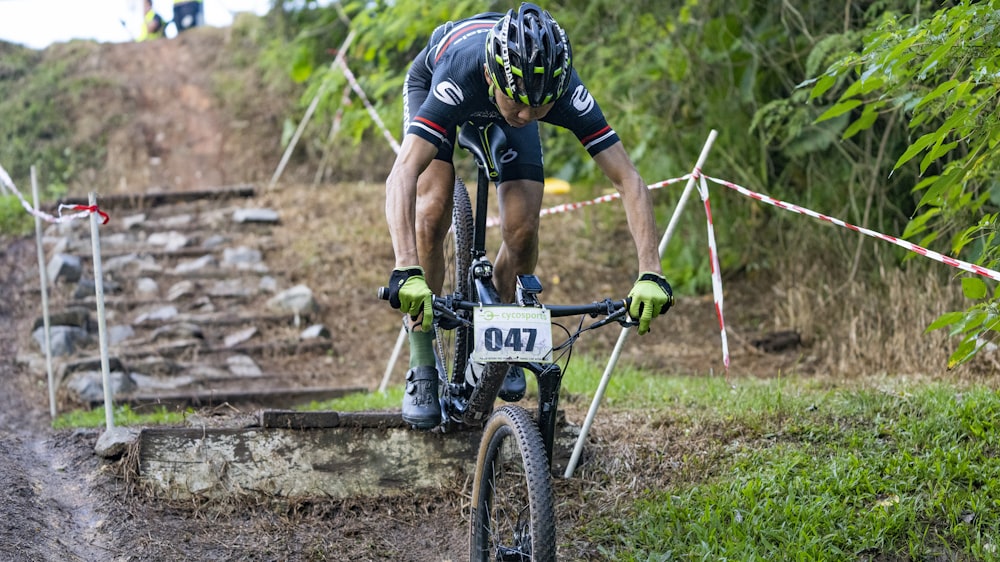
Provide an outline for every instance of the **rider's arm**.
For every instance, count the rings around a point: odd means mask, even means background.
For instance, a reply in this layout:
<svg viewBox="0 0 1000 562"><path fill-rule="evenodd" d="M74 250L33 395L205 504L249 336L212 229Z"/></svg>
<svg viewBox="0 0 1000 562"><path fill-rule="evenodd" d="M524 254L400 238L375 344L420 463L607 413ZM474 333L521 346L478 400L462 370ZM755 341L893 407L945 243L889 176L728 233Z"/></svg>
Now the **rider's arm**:
<svg viewBox="0 0 1000 562"><path fill-rule="evenodd" d="M651 198L646 185L625 151L623 145L620 141L592 157L621 195L630 232L636 246L639 271L662 274L655 221Z"/></svg>
<svg viewBox="0 0 1000 562"><path fill-rule="evenodd" d="M413 134L407 134L404 138L401 148L386 181L386 206L385 210L395 256L395 268L419 265L415 233L417 181L418 176L425 170L436 154L438 149L431 143Z"/></svg>

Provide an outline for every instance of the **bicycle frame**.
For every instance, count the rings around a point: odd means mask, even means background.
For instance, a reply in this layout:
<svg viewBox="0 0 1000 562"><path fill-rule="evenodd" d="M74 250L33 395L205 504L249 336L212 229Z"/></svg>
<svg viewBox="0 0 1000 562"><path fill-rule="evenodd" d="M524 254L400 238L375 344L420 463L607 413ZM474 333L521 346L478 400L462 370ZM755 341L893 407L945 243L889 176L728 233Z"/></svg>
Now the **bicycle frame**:
<svg viewBox="0 0 1000 562"><path fill-rule="evenodd" d="M511 365L519 366L535 374L538 388L537 423L542 436L547 457L551 463L556 426L559 395L563 372L557 363L513 362L509 363L494 363L483 370L482 380L477 384L465 380L465 373L455 373L446 393L445 420L452 420L458 412L463 422L469 425L480 424L489 415L507 368ZM495 182L499 179L496 163L507 146L502 129L491 124L482 127L469 124L460 129L458 144L474 155L478 169L471 266L469 271L470 287L478 298L477 302L459 303L457 307L469 310L475 307L503 304L493 281L493 264L486 256L485 240L486 236L487 206L491 180ZM624 313L624 300L616 308L611 300L582 306L547 306L554 316L607 314L610 318ZM538 306L537 293L541 291L540 284L534 276L519 276L518 289L518 304L526 306ZM529 279L538 287L535 291L521 289ZM451 302L452 310L457 303Z"/></svg>
<svg viewBox="0 0 1000 562"><path fill-rule="evenodd" d="M452 368L451 380L445 380L441 394L442 424L438 430L445 431L462 426L481 427L490 415L508 367L512 365L526 369L535 375L538 387L537 425L542 437L548 461L551 466L560 388L563 374L559 364L522 361L485 363L478 381L468 380L464 367L472 364L467 355L471 355L474 333L464 329L456 342L464 343L461 360L462 368ZM491 125L481 127L470 124L460 129L458 144L473 154L478 167L477 198L472 236L471 259L468 271L455 273L469 281L470 296L457 293L434 298L435 324L445 330L472 326L470 320L455 313L490 306L510 306L503 302L493 282L493 264L486 256L485 244L489 182L498 180L498 173L495 165L506 145L502 129ZM552 318L574 316L605 317L570 336L572 341L583 331L615 321L625 326L635 325L626 315L628 299L618 301L606 300L578 305L545 305ZM536 295L541 292L541 284L534 275L518 275L517 304L528 307L541 307ZM444 376L449 374L439 355L439 372ZM379 289L379 298L388 299L388 288ZM470 207L466 192L463 207ZM455 189L465 190L464 186L456 185ZM473 295L475 300L462 300Z"/></svg>

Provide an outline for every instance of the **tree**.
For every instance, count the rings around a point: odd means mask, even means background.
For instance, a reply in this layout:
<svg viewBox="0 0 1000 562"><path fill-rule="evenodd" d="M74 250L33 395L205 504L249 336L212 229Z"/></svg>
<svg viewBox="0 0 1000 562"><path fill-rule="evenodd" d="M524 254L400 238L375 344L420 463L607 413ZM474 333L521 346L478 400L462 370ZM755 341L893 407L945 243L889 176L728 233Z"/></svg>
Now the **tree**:
<svg viewBox="0 0 1000 562"><path fill-rule="evenodd" d="M845 88L834 103L816 121L821 122L849 115L853 118L842 135L846 139L873 127L880 118L901 115L908 123L908 147L897 158L892 172L915 166L920 179L912 191L920 195L917 210L903 234L907 238L920 236L919 244L926 246L947 240L953 254L993 270L1000 264L1000 241L997 237L1000 188L997 146L1000 136L1000 1L972 2L967 0L920 21L890 13L864 38L862 51L843 58L809 83L812 100L823 96L836 87ZM962 278L964 294L974 302L967 310L941 315L927 330L947 328L961 340L949 361L949 367L968 361L1000 331L1000 292L979 276Z"/></svg>

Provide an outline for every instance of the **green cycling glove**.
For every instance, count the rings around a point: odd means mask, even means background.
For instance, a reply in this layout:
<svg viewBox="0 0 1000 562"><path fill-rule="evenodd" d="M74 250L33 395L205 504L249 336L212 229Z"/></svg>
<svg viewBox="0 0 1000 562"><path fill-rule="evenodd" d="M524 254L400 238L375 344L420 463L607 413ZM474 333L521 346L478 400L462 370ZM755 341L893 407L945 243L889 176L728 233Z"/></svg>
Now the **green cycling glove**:
<svg viewBox="0 0 1000 562"><path fill-rule="evenodd" d="M649 331L651 320L661 314L665 313L673 305L673 297L671 287L663 276L650 272L645 272L640 275L628 296L631 300L628 314L634 319L638 319L639 323L638 330L639 335L644 335Z"/></svg>
<svg viewBox="0 0 1000 562"><path fill-rule="evenodd" d="M423 314L421 328L425 332L430 332L432 328L433 316L433 294L426 282L423 268L419 266L394 269L390 277L389 286L389 300L391 305L409 315L411 319L415 321Z"/></svg>

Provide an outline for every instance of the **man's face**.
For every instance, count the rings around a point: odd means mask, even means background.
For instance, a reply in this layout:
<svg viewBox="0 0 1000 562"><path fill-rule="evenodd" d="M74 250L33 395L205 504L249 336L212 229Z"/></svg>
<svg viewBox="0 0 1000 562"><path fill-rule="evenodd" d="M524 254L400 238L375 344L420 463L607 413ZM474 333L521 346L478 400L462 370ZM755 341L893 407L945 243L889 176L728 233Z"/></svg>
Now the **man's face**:
<svg viewBox="0 0 1000 562"><path fill-rule="evenodd" d="M505 121L510 125L517 128L522 127L532 122L544 118L554 105L554 101L538 107L533 107L510 98L499 88L495 87L493 89L495 103ZM486 78L488 84L492 85L492 81L487 71Z"/></svg>

